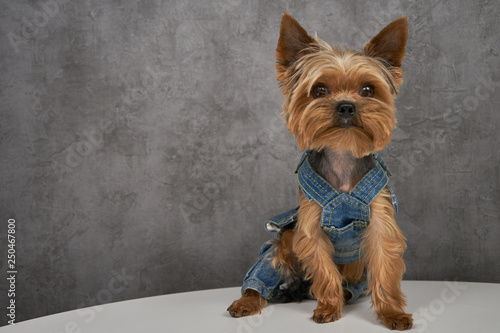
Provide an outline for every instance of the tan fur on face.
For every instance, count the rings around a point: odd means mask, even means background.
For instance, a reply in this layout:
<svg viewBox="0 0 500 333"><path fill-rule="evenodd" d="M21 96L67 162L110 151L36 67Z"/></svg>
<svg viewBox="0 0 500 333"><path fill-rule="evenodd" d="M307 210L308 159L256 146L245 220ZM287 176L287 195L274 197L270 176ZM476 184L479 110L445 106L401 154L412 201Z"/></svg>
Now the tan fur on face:
<svg viewBox="0 0 500 333"><path fill-rule="evenodd" d="M294 64L286 69L278 67L278 78L282 85L282 90L286 99L282 107L283 116L290 131L295 136L301 149L321 149L326 146L335 151L340 148L351 150L356 157L362 157L372 152L383 149L392 137L392 131L396 124L393 97L402 81L402 74L396 79L393 72L384 66L382 62L356 51L333 48L322 41L316 39L316 44L310 47L308 52ZM350 102L356 106L356 125L348 128L341 127L335 117L336 109L338 102ZM311 95L311 89L319 83L324 85L332 92L329 97L315 100ZM375 93L373 97L361 97L358 92L365 83L374 86Z"/></svg>

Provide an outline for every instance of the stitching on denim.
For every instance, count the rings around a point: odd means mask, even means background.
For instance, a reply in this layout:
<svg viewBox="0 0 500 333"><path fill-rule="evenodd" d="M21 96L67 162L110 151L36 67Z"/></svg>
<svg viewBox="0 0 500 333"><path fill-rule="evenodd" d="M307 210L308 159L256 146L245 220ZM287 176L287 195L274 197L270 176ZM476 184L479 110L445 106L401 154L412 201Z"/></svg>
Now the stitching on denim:
<svg viewBox="0 0 500 333"><path fill-rule="evenodd" d="M336 207L331 208L330 218L329 219L328 224L331 225L331 216L333 215L333 211L340 205L343 203L348 203L356 207L361 211L361 215L363 220L369 219L369 215L366 219L362 208L356 204L352 203L347 200L343 200L335 206ZM358 199L349 195L345 195L357 201L361 204L366 206L368 205ZM330 203L335 200L331 200L328 204L330 204ZM327 204L325 207L328 206ZM339 197L338 195L337 198Z"/></svg>
<svg viewBox="0 0 500 333"><path fill-rule="evenodd" d="M360 250L354 250L356 251L345 252L340 255L336 252L333 256L333 261L336 263L343 264L347 264L355 262L360 260L361 258L361 254Z"/></svg>
<svg viewBox="0 0 500 333"><path fill-rule="evenodd" d="M365 197L363 200L367 200L366 199L374 190L378 188L381 182L385 180L387 182L379 189L378 190L377 194L373 196L372 200L370 200L370 204L374 199L385 187L385 186L388 182L388 177L383 177L372 189Z"/></svg>
<svg viewBox="0 0 500 333"><path fill-rule="evenodd" d="M313 191L315 193L322 199L324 200L315 190L312 186L310 186L304 178L304 176L299 171L299 178L302 177L304 184L301 184L303 183L299 181L299 184L302 190L308 194L312 199L322 207L326 206L324 205L317 200L304 186L307 185L309 189Z"/></svg>
<svg viewBox="0 0 500 333"><path fill-rule="evenodd" d="M305 171L306 171L311 179L317 183L315 179L317 176L320 180L324 181L326 187L331 189L336 195L336 196L340 194L340 191L334 187L329 183L322 177L315 172L309 162L309 160L307 160L307 167ZM331 196L334 198L330 193L331 192L327 190L320 186L322 185L318 184L321 188Z"/></svg>
<svg viewBox="0 0 500 333"><path fill-rule="evenodd" d="M265 286L264 284L257 280L247 280L245 283L245 284L249 282L254 282L260 285L266 289L270 294L271 297L273 294L270 289Z"/></svg>
<svg viewBox="0 0 500 333"><path fill-rule="evenodd" d="M337 196L339 194L338 190L333 187L328 183L327 183L326 187L327 187L331 188L336 195L336 196L334 196L329 192L332 192L327 190L317 182L315 178L316 176L322 180L324 180L323 178L315 173L309 163L309 160L305 160L307 161L303 167L304 172L307 174L308 178L314 182L315 183L333 199ZM321 198L327 202L331 201L326 199L325 198L318 194Z"/></svg>
<svg viewBox="0 0 500 333"><path fill-rule="evenodd" d="M325 201L325 204L322 204L308 192L309 195L319 204L323 207L330 201L328 200L327 200L317 192L316 191L307 181L302 172L299 172L299 177L301 177L305 185L306 185L320 198L324 201ZM325 189L318 184L318 186L324 190L325 192ZM305 186L301 184L300 184L302 189ZM315 180L309 177L309 179L311 179L317 183Z"/></svg>
<svg viewBox="0 0 500 333"><path fill-rule="evenodd" d="M265 227L267 231L274 231L267 228L268 223L269 224L273 224L272 225L278 228L281 228L297 222L297 217L298 213L296 210L295 212L291 214L284 218L280 219L275 218L269 219L265 221Z"/></svg>
<svg viewBox="0 0 500 333"><path fill-rule="evenodd" d="M398 213L398 204L397 197L395 193L389 184L388 183L385 185L385 189L386 187L390 193L392 197L392 203L396 213L397 211Z"/></svg>
<svg viewBox="0 0 500 333"><path fill-rule="evenodd" d="M364 176L355 186L353 191L350 192L353 194L353 195L360 192L366 185L362 188L360 189L357 188L364 182L365 178L369 177L370 175L371 174L378 169L380 169L377 165L366 174ZM378 155L376 154L372 154L372 155L378 162ZM377 172L378 174L378 171ZM371 180L370 181L371 183Z"/></svg>
<svg viewBox="0 0 500 333"><path fill-rule="evenodd" d="M308 180L303 177L303 178L306 183L318 196L320 198L327 203L332 199L335 198L329 193L309 174L308 175L307 170L304 170L305 174L306 172L309 180L310 180L317 184L319 188L320 188L328 194L331 198L330 200L329 200L325 198L321 195L315 191L315 189L306 181ZM319 201L317 200L315 199L315 201Z"/></svg>
<svg viewBox="0 0 500 333"><path fill-rule="evenodd" d="M361 228L366 228L368 225L367 221L355 220L348 225L340 229L346 228L345 230L341 231L336 231L336 235L340 235L348 231L350 231L355 227L353 226L357 226ZM329 229L328 232L332 232L334 229L334 227L333 226L329 227L326 227L326 226L322 228L325 230ZM338 230L336 227L335 230Z"/></svg>
<svg viewBox="0 0 500 333"><path fill-rule="evenodd" d="M378 174L378 172L376 168L373 169L372 169L367 173L366 173L360 181L356 184L351 192L351 196L352 194L353 196L359 193L369 182L365 182L365 179L375 172L376 170ZM364 185L362 188L358 188L364 183L366 183Z"/></svg>
<svg viewBox="0 0 500 333"><path fill-rule="evenodd" d="M357 253L361 253L360 251L360 247L333 247L336 249L340 251L340 253L336 252L333 254L338 258L342 258L349 257ZM359 257L358 261L360 259Z"/></svg>
<svg viewBox="0 0 500 333"><path fill-rule="evenodd" d="M391 174L389 170L388 171L388 167L381 157L377 154L373 154L373 155L382 168L386 171L389 176L391 176Z"/></svg>
<svg viewBox="0 0 500 333"><path fill-rule="evenodd" d="M363 178L358 184L357 187L356 185L356 191L352 191L353 196L354 195L356 195L360 194L363 189L370 184L375 177L384 169L381 168L375 168L377 169L373 169L368 173ZM357 188L359 186L364 183L365 178L369 176L375 171L377 171L370 180L366 182L362 188L360 189Z"/></svg>

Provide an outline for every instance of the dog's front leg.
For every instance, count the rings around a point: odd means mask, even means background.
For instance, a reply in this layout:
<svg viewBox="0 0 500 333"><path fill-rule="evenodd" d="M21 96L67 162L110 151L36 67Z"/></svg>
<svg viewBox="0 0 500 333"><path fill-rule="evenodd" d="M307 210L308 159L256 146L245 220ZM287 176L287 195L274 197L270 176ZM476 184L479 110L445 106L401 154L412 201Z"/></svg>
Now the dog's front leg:
<svg viewBox="0 0 500 333"><path fill-rule="evenodd" d="M318 305L314 312L312 319L318 323L325 323L334 321L340 319L343 305L342 277L332 259L334 248L328 236L320 227L320 223L322 208L315 201L309 202L301 191L300 193L300 205L297 226L293 241L293 249L305 273L306 279L312 280L311 292L318 301Z"/></svg>
<svg viewBox="0 0 500 333"><path fill-rule="evenodd" d="M371 215L370 222L364 234L362 246L364 256L367 266L368 276L370 280L369 289L372 294L372 302L378 318L390 329L406 330L412 328L413 320L411 314L406 314L404 309L406 305L405 296L401 291L400 282L405 269L403 254L406 248L406 241L394 218L394 209L390 193L386 188L371 204Z"/></svg>

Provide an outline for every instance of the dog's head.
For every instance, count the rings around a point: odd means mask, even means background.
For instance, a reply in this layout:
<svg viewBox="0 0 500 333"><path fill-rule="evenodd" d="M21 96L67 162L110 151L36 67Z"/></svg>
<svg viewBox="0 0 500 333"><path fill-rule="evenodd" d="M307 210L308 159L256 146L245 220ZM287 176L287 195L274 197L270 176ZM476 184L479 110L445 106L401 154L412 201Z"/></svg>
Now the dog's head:
<svg viewBox="0 0 500 333"><path fill-rule="evenodd" d="M277 74L285 99L282 109L285 122L291 132L297 138L300 149L321 149L328 147L334 150L341 149L350 150L357 158L382 149L390 142L396 122L394 100L403 79L401 64L404 55L407 35L407 18L403 17L392 22L364 46L363 52L337 47L333 47L321 40L308 34L293 17L285 13L282 19L279 39L276 53L277 63Z"/></svg>

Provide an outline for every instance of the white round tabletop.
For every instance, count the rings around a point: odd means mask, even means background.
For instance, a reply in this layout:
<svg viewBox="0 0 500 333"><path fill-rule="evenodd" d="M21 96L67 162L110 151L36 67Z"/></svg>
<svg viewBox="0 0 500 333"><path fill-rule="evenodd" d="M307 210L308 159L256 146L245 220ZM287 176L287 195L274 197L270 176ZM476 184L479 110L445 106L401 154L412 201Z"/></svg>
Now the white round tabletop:
<svg viewBox="0 0 500 333"><path fill-rule="evenodd" d="M56 314L22 322L0 328L1 333L17 332L42 333L118 332L123 333L134 332L170 332L174 333L187 332L247 333L254 332L350 332L388 332L389 330L376 320L369 297L360 298L357 303L345 306L342 318L336 322L325 324L316 324L310 318L317 302L308 299L300 303L270 304L261 315L233 319L226 310L229 305L240 296L240 288L225 288L152 297L114 303ZM402 281L402 288L408 299L407 312L414 314L414 328L410 332L430 332L446 333L475 332L479 333L500 332L500 284L457 282L411 281Z"/></svg>

